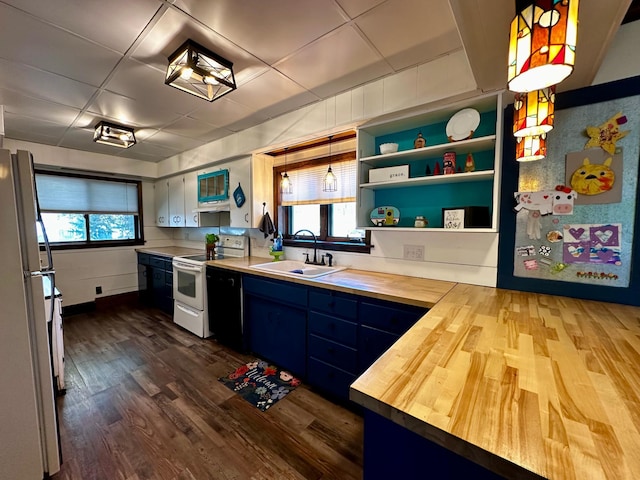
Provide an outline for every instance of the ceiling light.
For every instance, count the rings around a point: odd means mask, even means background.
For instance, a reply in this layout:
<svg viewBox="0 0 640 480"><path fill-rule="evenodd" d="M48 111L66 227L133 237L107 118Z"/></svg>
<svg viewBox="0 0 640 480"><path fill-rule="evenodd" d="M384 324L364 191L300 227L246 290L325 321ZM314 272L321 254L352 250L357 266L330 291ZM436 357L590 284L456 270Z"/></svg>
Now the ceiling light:
<svg viewBox="0 0 640 480"><path fill-rule="evenodd" d="M538 136L532 136L520 137L516 139L516 160L519 162L526 162L539 160L546 157L546 133Z"/></svg>
<svg viewBox="0 0 640 480"><path fill-rule="evenodd" d="M100 121L95 127L93 140L98 143L115 146L122 148L128 148L136 144L136 140L133 129L128 127L123 126L103 121Z"/></svg>
<svg viewBox="0 0 640 480"><path fill-rule="evenodd" d="M553 129L555 104L555 85L547 88L526 93L516 93L514 101L513 135L519 137L540 135L548 132Z"/></svg>
<svg viewBox="0 0 640 480"><path fill-rule="evenodd" d="M323 192L333 192L337 191L337 179L332 171L331 164L331 157L332 153L331 150L331 146L332 136L329 136L329 148L330 152L329 157L329 165L328 170L324 177L323 182Z"/></svg>
<svg viewBox="0 0 640 480"><path fill-rule="evenodd" d="M292 194L293 192L292 187L292 183L286 171L286 159L287 151L288 147L285 147L285 165L284 172L281 179L280 184L280 192L283 194Z"/></svg>
<svg viewBox="0 0 640 480"><path fill-rule="evenodd" d="M236 84L232 68L233 63L214 53L191 40L187 40L179 49L168 57L169 64L166 73L165 84L169 85L211 102L236 89Z"/></svg>
<svg viewBox="0 0 640 480"><path fill-rule="evenodd" d="M516 0L516 15L511 24L509 44L508 67L508 89L515 92L527 92L542 89L559 83L572 73L575 60L579 0Z"/></svg>

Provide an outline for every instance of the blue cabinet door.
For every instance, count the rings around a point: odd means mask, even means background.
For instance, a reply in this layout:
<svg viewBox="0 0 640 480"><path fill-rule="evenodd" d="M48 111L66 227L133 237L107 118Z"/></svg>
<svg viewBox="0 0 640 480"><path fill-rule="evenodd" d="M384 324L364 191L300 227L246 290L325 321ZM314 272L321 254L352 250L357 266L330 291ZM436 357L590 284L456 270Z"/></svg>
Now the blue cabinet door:
<svg viewBox="0 0 640 480"><path fill-rule="evenodd" d="M306 378L306 309L296 308L278 303L253 295L245 295L245 326L248 336L249 349L266 360L273 362L281 368L285 369L302 378Z"/></svg>

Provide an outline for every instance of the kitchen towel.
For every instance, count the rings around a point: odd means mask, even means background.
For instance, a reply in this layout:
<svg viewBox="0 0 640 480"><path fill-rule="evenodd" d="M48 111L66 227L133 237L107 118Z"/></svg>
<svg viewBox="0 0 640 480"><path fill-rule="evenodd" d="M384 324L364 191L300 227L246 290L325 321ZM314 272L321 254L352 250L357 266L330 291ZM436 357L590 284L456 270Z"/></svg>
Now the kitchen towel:
<svg viewBox="0 0 640 480"><path fill-rule="evenodd" d="M271 235L275 232L275 228L273 223L268 212L265 212L260 222L259 226L259 230L264 233L264 239Z"/></svg>

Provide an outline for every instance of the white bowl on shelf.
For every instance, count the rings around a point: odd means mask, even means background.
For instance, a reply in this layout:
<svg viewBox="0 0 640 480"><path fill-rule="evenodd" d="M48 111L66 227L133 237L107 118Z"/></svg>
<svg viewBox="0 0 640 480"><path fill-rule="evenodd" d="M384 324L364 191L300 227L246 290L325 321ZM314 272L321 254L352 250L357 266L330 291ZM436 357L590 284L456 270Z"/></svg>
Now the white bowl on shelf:
<svg viewBox="0 0 640 480"><path fill-rule="evenodd" d="M380 145L380 153L383 154L393 153L398 151L399 144L395 143L385 143Z"/></svg>

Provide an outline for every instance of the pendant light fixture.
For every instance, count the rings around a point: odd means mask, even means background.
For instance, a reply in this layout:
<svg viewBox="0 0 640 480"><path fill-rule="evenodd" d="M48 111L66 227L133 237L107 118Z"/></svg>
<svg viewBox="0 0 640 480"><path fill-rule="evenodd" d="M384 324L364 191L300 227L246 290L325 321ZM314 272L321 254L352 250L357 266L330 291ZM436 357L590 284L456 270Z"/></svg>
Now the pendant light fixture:
<svg viewBox="0 0 640 480"><path fill-rule="evenodd" d="M187 40L169 57L165 80L166 84L211 102L236 89L236 85L233 70L233 63L191 40Z"/></svg>
<svg viewBox="0 0 640 480"><path fill-rule="evenodd" d="M537 136L532 136L518 137L516 140L516 160L519 162L527 162L540 160L546 157L546 134L542 134Z"/></svg>
<svg viewBox="0 0 640 480"><path fill-rule="evenodd" d="M510 32L508 62L508 89L515 92L529 92L542 89L559 83L572 73L575 61L575 52L577 40L577 29L579 0L516 0L516 15L511 24Z"/></svg>
<svg viewBox="0 0 640 480"><path fill-rule="evenodd" d="M292 187L292 183L287 173L286 168L287 153L288 147L285 147L285 166L280 183L280 192L283 194L292 194L293 192Z"/></svg>
<svg viewBox="0 0 640 480"><path fill-rule="evenodd" d="M136 144L136 140L134 132L132 128L104 121L100 121L94 128L94 133L93 142L114 146L122 148L128 148Z"/></svg>
<svg viewBox="0 0 640 480"><path fill-rule="evenodd" d="M547 133L553 129L554 121L555 99L555 85L550 87L526 93L516 93L514 100L513 136L517 137L534 136Z"/></svg>
<svg viewBox="0 0 640 480"><path fill-rule="evenodd" d="M324 177L323 182L323 192L333 192L337 191L337 179L335 175L332 171L331 164L331 159L332 151L331 147L332 139L332 135L329 136L329 152L330 150L329 159L329 165L328 170Z"/></svg>

